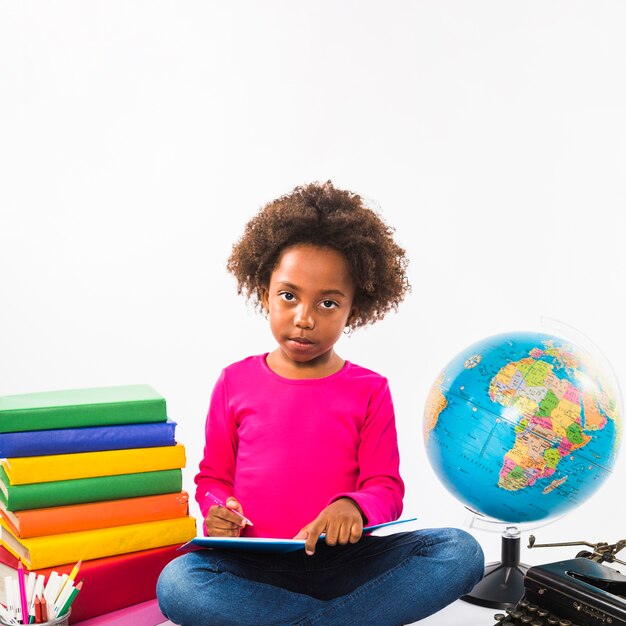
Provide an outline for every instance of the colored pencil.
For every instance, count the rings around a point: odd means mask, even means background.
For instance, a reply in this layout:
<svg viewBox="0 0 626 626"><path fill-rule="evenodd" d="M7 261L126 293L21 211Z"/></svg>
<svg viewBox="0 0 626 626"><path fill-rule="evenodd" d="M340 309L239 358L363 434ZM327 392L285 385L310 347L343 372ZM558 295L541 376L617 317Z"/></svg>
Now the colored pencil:
<svg viewBox="0 0 626 626"><path fill-rule="evenodd" d="M253 526L253 522L239 512L226 506L226 504L220 499L209 491L207 491L205 495L210 498L214 503L223 508L225 508L231 512L242 518L247 525Z"/></svg>
<svg viewBox="0 0 626 626"><path fill-rule="evenodd" d="M74 600L82 588L83 580L81 580L72 591L71 595L69 597L64 605L59 612L58 615L61 616L66 614Z"/></svg>
<svg viewBox="0 0 626 626"><path fill-rule="evenodd" d="M28 623L28 617L29 613L26 593L26 589L24 577L24 571L23 566L21 560L18 563L18 570L17 572L20 598L22 621L23 625L24 624Z"/></svg>
<svg viewBox="0 0 626 626"><path fill-rule="evenodd" d="M48 604L44 596L41 600L41 618L42 622L44 622L48 621L48 607L47 609Z"/></svg>
<svg viewBox="0 0 626 626"><path fill-rule="evenodd" d="M72 586L75 578L79 570L83 560L79 560L71 571L67 578L64 581L60 588L56 598L55 603L57 602L64 590L69 580L69 585Z"/></svg>

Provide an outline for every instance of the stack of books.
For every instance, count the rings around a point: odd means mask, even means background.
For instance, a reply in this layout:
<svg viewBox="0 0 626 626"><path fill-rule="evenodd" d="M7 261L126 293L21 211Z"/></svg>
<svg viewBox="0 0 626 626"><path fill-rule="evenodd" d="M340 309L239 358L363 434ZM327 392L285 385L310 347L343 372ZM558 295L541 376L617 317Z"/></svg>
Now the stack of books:
<svg viewBox="0 0 626 626"><path fill-rule="evenodd" d="M68 573L78 561L82 561L80 576L85 583L72 608L71 622L75 622L154 598L156 581L161 570L176 554L177 548L196 535L195 519L188 513L188 496L182 489L182 469L185 465L185 448L175 440L175 423L167 418L165 399L147 385L72 390L2 397L0 403L0 575L17 569L18 559L29 569L48 576L51 572Z"/></svg>

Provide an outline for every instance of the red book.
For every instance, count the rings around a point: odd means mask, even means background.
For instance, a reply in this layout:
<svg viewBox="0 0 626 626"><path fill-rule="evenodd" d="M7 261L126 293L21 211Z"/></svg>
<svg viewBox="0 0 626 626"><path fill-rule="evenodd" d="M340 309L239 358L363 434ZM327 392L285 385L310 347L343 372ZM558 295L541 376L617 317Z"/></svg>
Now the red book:
<svg viewBox="0 0 626 626"><path fill-rule="evenodd" d="M166 564L181 554L177 550L179 544L170 546L87 561L83 561L76 579L84 581L82 589L72 605L70 623L74 623L156 598L156 583L159 575ZM0 545L0 571L4 575L16 576L18 560ZM72 572L73 563L56 567L31 571L45 575L47 579L53 570L61 574Z"/></svg>

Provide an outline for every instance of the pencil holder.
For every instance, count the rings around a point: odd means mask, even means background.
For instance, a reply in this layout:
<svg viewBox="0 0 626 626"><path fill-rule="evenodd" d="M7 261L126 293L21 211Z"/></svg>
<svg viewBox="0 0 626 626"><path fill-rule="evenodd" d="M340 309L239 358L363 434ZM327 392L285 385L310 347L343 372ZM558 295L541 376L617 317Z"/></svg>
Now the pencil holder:
<svg viewBox="0 0 626 626"><path fill-rule="evenodd" d="M37 626L68 626L69 622L69 617L71 612L71 608L65 614L51 620L44 622L39 622ZM7 626L8 624L0 615L0 625Z"/></svg>

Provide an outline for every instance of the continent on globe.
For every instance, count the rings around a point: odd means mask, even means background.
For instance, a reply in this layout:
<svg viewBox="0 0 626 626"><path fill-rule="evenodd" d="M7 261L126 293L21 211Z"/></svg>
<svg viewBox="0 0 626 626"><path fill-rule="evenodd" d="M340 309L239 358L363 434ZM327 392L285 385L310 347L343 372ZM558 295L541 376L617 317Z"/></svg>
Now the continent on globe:
<svg viewBox="0 0 626 626"><path fill-rule="evenodd" d="M425 436L427 441L429 434L436 425L438 417L441 412L447 405L447 401L440 389L440 386L443 382L445 375L442 373L435 382L435 385L432 386L427 398L425 417L426 422L425 427Z"/></svg>
<svg viewBox="0 0 626 626"><path fill-rule="evenodd" d="M583 392L570 382L558 379L554 372L555 365L539 359L545 352L533 347L529 357L508 364L500 370L492 380L489 390L490 399L505 406L517 406L523 416L516 430L516 440L512 449L506 453L500 474L499 487L510 490L522 489L539 479L552 477L561 458L586 445L593 438L584 432L583 428L590 431L605 427L607 418L596 412L600 419L594 418L583 423ZM580 364L573 355L553 346L553 342L545 342L550 344L550 354L559 363L568 363L570 368L578 368ZM594 406L602 400L594 398L588 405Z"/></svg>

